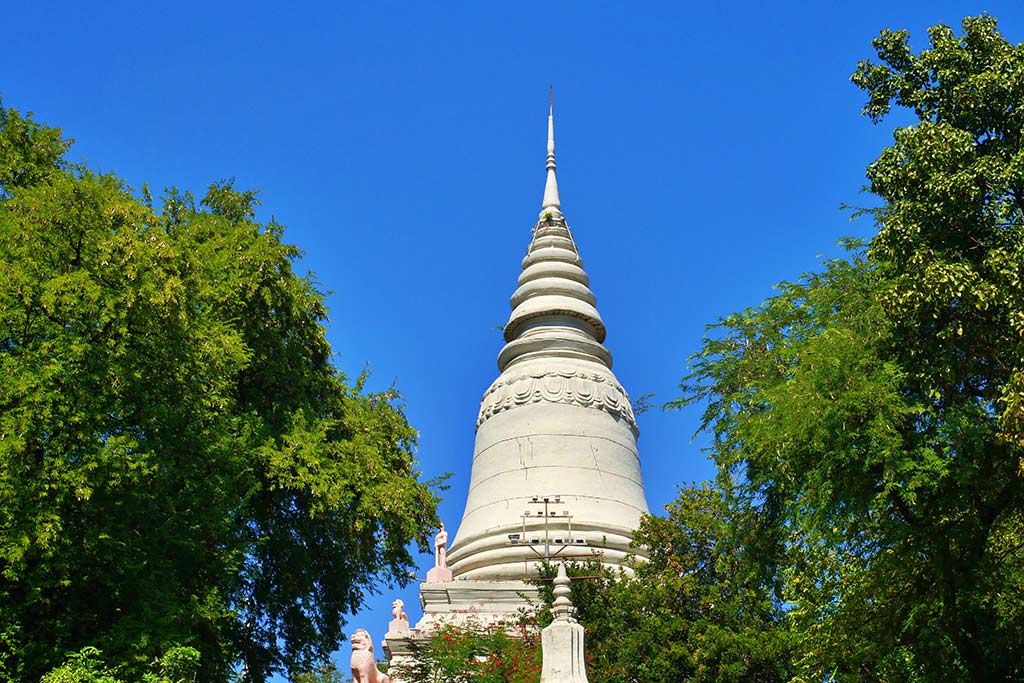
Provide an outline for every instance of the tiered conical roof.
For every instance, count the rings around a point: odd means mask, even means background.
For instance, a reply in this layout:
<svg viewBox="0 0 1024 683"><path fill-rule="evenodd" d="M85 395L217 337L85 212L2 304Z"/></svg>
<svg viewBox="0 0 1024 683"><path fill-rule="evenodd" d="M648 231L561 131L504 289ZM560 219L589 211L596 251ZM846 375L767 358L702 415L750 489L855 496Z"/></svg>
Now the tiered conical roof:
<svg viewBox="0 0 1024 683"><path fill-rule="evenodd" d="M553 109L549 109L548 126L547 173L542 210L526 255L522 262L523 271L518 280L519 286L511 298L512 312L504 330L506 345L498 356L498 368L502 371L515 362L540 356L578 358L598 362L610 369L612 365L611 355L602 344L606 335L605 325L596 307L596 298L589 288L589 280L570 229L561 211L555 168Z"/></svg>

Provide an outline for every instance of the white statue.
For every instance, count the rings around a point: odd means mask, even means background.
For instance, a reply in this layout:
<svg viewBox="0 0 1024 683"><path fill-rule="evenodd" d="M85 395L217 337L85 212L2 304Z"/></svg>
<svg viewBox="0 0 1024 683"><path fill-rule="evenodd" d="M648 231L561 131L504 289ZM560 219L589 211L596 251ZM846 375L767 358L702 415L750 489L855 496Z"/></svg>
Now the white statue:
<svg viewBox="0 0 1024 683"><path fill-rule="evenodd" d="M435 556L435 566L428 571L426 582L431 583L447 582L452 581L453 577L452 571L447 567L447 548L448 534L442 522L439 531L436 535L434 540Z"/></svg>
<svg viewBox="0 0 1024 683"><path fill-rule="evenodd" d="M388 634L407 632L410 630L408 616L404 609L404 601L397 599L392 602L392 610L393 618L389 624Z"/></svg>
<svg viewBox="0 0 1024 683"><path fill-rule="evenodd" d="M435 544L435 566L443 568L447 566L446 552L448 535L442 521L439 531L435 537L434 546Z"/></svg>
<svg viewBox="0 0 1024 683"><path fill-rule="evenodd" d="M357 629L351 637L352 650L351 667L353 683L391 683L390 677L380 671L377 667L373 649L372 640L368 632L364 629Z"/></svg>

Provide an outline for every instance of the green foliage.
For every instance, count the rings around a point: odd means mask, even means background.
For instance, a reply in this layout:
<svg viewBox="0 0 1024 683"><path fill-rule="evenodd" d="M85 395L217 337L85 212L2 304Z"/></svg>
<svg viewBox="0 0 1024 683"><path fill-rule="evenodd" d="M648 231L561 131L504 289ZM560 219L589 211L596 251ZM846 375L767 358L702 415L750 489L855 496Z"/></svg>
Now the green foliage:
<svg viewBox="0 0 1024 683"><path fill-rule="evenodd" d="M713 434L712 455L721 469L720 481L759 511L776 543L765 556L766 567L774 563L799 641L798 681L1015 681L1024 674L1024 612L1017 597L1024 593L1024 280L1024 149L1024 47L1012 45L997 32L994 18L965 18L961 37L944 25L931 28L931 47L914 55L905 32L884 31L874 42L880 63L862 62L852 80L870 96L864 112L878 122L895 105L913 109L919 122L896 131L894 141L868 169L869 188L885 202L874 213L879 232L867 245L851 244L849 259L829 261L822 272L779 286L779 294L763 304L720 321L694 361L676 406L706 400L704 427Z"/></svg>
<svg viewBox="0 0 1024 683"><path fill-rule="evenodd" d="M123 683L102 659L102 652L95 647L87 646L76 652L68 654L63 664L47 673L40 679L40 683ZM194 681L199 667L200 653L192 647L173 647L164 655L152 663L147 671L142 674L141 683L190 683Z"/></svg>
<svg viewBox="0 0 1024 683"><path fill-rule="evenodd" d="M0 137L0 198L5 198L16 188L29 186L44 180L48 174L66 167L62 156L73 141L62 139L60 130L43 126L28 117L22 117L17 112L4 108L0 99L0 129L3 133Z"/></svg>
<svg viewBox="0 0 1024 683"><path fill-rule="evenodd" d="M101 651L94 647L88 646L76 652L68 654L65 663L49 672L42 677L40 683L123 683L106 666L101 657Z"/></svg>
<svg viewBox="0 0 1024 683"><path fill-rule="evenodd" d="M275 671L299 672L324 659L341 642L343 620L381 580L401 581L414 563L405 546L415 540L425 548L427 531L436 524L433 484L419 482L413 455L416 435L406 420L394 391L368 395L336 370L324 332L324 299L313 281L291 270L299 250L282 242L282 226L255 221L256 194L215 183L198 204L189 194L169 189L156 209L134 197L120 180L66 162L60 132L0 108L0 423L0 679L36 680L67 652L95 644L126 680L136 680L156 656L179 643L201 651L200 681L223 681L238 664L256 681Z"/></svg>
<svg viewBox="0 0 1024 683"><path fill-rule="evenodd" d="M414 647L416 662L400 668L401 681L409 683L535 683L540 679L541 665L540 639L536 623L492 624L446 625L431 633L427 641Z"/></svg>
<svg viewBox="0 0 1024 683"><path fill-rule="evenodd" d="M312 668L310 671L294 674L291 679L292 683L348 683L352 679L348 676L343 674L337 667L333 660L328 660Z"/></svg>
<svg viewBox="0 0 1024 683"><path fill-rule="evenodd" d="M199 667L201 655L194 647L172 647L154 663L155 672L148 672L143 675L143 683L184 683L195 680Z"/></svg>
<svg viewBox="0 0 1024 683"><path fill-rule="evenodd" d="M596 561L569 566L573 603L578 621L586 628L585 647L588 663L588 680L594 683L685 681L695 683L771 683L789 680L792 647L782 606L773 596L772 572L766 570L759 554L762 547L760 513L720 489L707 485L683 487L677 500L667 507L667 517L645 516L634 540L649 549L649 561L636 563L634 575L599 575ZM553 598L550 583L541 584L541 596L548 608ZM555 567L546 567L543 575L553 577ZM549 619L546 609L541 611L542 622Z"/></svg>

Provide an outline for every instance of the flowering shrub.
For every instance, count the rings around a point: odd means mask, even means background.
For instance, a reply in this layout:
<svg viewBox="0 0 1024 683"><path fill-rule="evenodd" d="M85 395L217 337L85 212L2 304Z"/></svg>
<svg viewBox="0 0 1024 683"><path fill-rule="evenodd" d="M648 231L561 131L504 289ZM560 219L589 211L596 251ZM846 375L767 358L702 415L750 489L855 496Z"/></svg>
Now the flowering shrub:
<svg viewBox="0 0 1024 683"><path fill-rule="evenodd" d="M535 623L519 623L446 625L434 632L426 643L414 646L415 663L393 668L392 675L402 683L535 683L540 679L541 662L540 633Z"/></svg>

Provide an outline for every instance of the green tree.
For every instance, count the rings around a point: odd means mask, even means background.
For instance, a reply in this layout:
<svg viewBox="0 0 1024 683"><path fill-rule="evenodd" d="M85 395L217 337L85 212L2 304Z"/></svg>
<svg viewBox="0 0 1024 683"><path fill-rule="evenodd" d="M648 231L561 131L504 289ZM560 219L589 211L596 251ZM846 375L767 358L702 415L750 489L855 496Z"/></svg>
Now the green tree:
<svg viewBox="0 0 1024 683"><path fill-rule="evenodd" d="M315 666L311 670L301 673L293 674L291 678L292 683L350 683L351 678L340 671L333 660L327 660Z"/></svg>
<svg viewBox="0 0 1024 683"><path fill-rule="evenodd" d="M930 47L914 54L905 31L883 31L874 42L879 62L862 61L852 80L869 94L864 113L879 122L894 105L911 109L918 121L895 131L893 142L868 169L869 188L882 202L872 213L879 231L866 245L851 244L850 258L827 262L824 271L780 286L780 293L760 306L723 319L695 358L678 405L707 400L704 427L714 436L711 451L725 482L736 482L742 494L776 521L780 567L794 626L800 633L800 681L1018 681L1024 674L1024 459L1024 150L1024 47L1007 42L991 17L965 18L959 37L946 25L930 28Z"/></svg>
<svg viewBox="0 0 1024 683"><path fill-rule="evenodd" d="M583 625L590 683L650 683L668 681L699 683L782 683L790 676L792 647L785 614L776 594L774 572L762 559L763 528L758 511L719 488L707 484L682 488L677 499L666 508L668 516L645 516L635 536L635 543L648 548L649 560L636 563L633 575L601 574L597 562L578 563L568 568L577 620ZM550 621L548 610L553 599L551 583L540 583L545 608L538 615L542 624ZM541 574L552 578L555 567L545 567Z"/></svg>
<svg viewBox="0 0 1024 683"><path fill-rule="evenodd" d="M64 663L46 674L41 678L40 683L123 683L106 665L101 658L102 653L95 647L87 646L77 652L69 653Z"/></svg>
<svg viewBox="0 0 1024 683"><path fill-rule="evenodd" d="M42 676L40 683L123 683L113 670L103 661L102 652L95 647L87 646L76 652L68 654L64 663ZM142 674L141 683L191 683L195 680L200 658L199 652L192 647L174 647L150 665L148 670Z"/></svg>
<svg viewBox="0 0 1024 683"><path fill-rule="evenodd" d="M291 270L300 250L283 242L281 225L255 221L256 194L217 182L198 203L187 193L169 190L155 208L146 190L140 200L119 179L67 162L60 132L0 106L0 487L0 679L33 680L60 663L64 653L90 645L100 648L121 677L136 681L152 660L178 644L201 651L200 681L223 681L236 666L254 681L276 672L306 671L340 645L344 619L380 581L401 581L413 564L406 544L426 545L426 532L436 523L434 485L419 481L414 459L415 433L406 421L395 392L364 393L363 378L351 383L333 366L324 328L326 309L314 281Z"/></svg>

